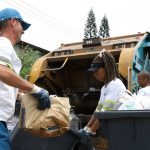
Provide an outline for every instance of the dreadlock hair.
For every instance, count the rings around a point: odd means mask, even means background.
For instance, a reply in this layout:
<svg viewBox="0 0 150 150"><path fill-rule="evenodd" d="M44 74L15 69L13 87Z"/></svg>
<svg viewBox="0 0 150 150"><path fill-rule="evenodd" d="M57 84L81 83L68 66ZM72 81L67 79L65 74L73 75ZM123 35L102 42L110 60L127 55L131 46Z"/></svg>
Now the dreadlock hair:
<svg viewBox="0 0 150 150"><path fill-rule="evenodd" d="M111 53L107 52L108 51L103 51L102 53L96 56L92 63L98 63L103 64L100 66L105 66L102 68L105 68L106 76L106 80L105 78L104 84L106 85L111 81L117 78L120 78L121 79L116 63L115 59L114 58Z"/></svg>

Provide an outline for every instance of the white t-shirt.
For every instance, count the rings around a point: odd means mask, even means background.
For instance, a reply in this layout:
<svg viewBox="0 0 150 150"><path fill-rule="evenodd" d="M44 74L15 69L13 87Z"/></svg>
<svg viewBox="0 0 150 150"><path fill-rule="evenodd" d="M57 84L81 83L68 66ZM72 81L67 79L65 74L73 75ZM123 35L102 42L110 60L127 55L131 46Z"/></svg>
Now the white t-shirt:
<svg viewBox="0 0 150 150"><path fill-rule="evenodd" d="M139 96L150 96L150 86L146 86L146 87L140 89L137 94Z"/></svg>
<svg viewBox="0 0 150 150"><path fill-rule="evenodd" d="M126 89L126 88L123 83L119 78L115 78L117 79L111 81L107 86L104 85L101 90L100 102L102 103L106 100L111 100L115 101L118 100L119 96L120 93L125 91Z"/></svg>
<svg viewBox="0 0 150 150"><path fill-rule="evenodd" d="M19 89L10 86L0 81L0 121L7 121L13 116L15 107L15 103L18 90ZM19 74L21 67L21 62L19 58L18 58L14 49L11 43L8 39L4 37L0 37L0 64L3 65L10 67L14 72L19 75Z"/></svg>

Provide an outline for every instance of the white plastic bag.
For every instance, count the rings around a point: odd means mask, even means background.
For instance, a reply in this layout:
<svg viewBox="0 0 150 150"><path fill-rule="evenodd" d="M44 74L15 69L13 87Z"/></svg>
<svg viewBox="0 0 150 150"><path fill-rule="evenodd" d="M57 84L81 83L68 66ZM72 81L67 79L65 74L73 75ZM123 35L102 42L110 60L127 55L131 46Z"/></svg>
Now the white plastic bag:
<svg viewBox="0 0 150 150"><path fill-rule="evenodd" d="M143 110L144 108L142 104L138 101L135 99L131 99L124 101L122 105L117 109L119 110Z"/></svg>
<svg viewBox="0 0 150 150"><path fill-rule="evenodd" d="M136 99L143 107L144 110L149 109L150 109L150 96L137 96Z"/></svg>
<svg viewBox="0 0 150 150"><path fill-rule="evenodd" d="M140 110L144 109L143 104L142 105L141 101L138 100L137 96L132 94L130 91L126 90L126 91L120 94L118 101L119 104L120 102L120 107L119 105L118 110Z"/></svg>

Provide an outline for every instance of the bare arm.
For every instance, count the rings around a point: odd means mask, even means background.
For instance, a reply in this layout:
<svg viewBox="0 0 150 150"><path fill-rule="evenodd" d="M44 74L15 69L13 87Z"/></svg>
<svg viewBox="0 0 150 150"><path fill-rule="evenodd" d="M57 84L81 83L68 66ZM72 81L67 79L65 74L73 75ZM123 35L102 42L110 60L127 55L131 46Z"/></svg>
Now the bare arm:
<svg viewBox="0 0 150 150"><path fill-rule="evenodd" d="M92 127L92 126L96 120L96 117L95 119L93 114L89 121L87 125L87 127Z"/></svg>
<svg viewBox="0 0 150 150"><path fill-rule="evenodd" d="M4 83L16 88L23 90L24 92L28 92L32 90L33 88L33 84L27 81L20 77L14 72L9 68L5 66L1 65L0 66L0 81L4 82Z"/></svg>

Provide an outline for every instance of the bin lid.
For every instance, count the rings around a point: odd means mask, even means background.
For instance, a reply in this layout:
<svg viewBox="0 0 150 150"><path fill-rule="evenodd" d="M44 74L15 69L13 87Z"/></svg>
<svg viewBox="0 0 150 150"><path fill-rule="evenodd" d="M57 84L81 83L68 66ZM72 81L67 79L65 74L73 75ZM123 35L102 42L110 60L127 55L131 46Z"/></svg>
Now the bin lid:
<svg viewBox="0 0 150 150"><path fill-rule="evenodd" d="M150 110L121 110L123 111L118 110L114 110L112 111L96 112L94 114L95 118L100 119L106 119L121 118L131 118L135 117L133 118L140 117L150 117Z"/></svg>

